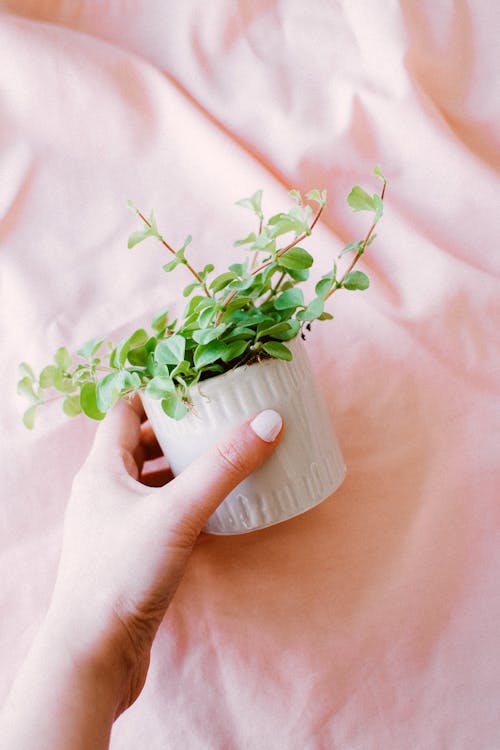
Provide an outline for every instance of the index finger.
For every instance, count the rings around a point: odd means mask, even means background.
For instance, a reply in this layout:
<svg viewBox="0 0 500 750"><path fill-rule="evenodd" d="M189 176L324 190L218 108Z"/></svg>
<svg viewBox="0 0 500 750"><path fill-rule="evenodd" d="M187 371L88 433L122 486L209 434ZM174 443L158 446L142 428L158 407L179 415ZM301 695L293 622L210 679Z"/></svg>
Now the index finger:
<svg viewBox="0 0 500 750"><path fill-rule="evenodd" d="M107 464L112 464L116 467L125 468L125 461L129 462L140 442L141 432L141 416L136 407L121 398L108 413L97 429L93 445L91 450L90 457L101 462L105 459Z"/></svg>

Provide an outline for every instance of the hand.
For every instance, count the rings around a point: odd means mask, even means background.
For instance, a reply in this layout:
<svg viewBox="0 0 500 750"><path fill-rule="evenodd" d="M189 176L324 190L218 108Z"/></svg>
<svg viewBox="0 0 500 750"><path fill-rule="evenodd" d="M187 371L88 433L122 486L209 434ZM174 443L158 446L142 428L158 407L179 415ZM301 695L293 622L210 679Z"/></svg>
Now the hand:
<svg viewBox="0 0 500 750"><path fill-rule="evenodd" d="M52 638L64 643L76 664L92 662L108 675L115 675L119 695L117 714L126 709L138 696L145 682L153 639L183 575L189 555L207 519L232 489L262 463L273 451L281 437L281 420L275 412L263 412L251 423L245 423L216 448L209 451L163 487L151 487L144 484L159 477L145 477L144 463L162 453L146 421L138 398L133 406L120 400L98 428L91 453L75 479L65 518L62 552L55 589L46 624Z"/></svg>

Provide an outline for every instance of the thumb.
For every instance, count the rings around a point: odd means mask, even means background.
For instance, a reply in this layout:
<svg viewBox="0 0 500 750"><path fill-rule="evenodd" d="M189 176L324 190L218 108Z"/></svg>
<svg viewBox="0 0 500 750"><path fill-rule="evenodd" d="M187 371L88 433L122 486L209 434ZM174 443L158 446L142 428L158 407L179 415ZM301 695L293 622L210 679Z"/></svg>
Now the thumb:
<svg viewBox="0 0 500 750"><path fill-rule="evenodd" d="M268 409L261 412L230 433L224 440L200 456L165 487L165 495L161 500L168 505L168 514L172 527L186 528L197 537L210 516L231 491L262 464L273 452L281 439L283 423L280 415L274 410Z"/></svg>

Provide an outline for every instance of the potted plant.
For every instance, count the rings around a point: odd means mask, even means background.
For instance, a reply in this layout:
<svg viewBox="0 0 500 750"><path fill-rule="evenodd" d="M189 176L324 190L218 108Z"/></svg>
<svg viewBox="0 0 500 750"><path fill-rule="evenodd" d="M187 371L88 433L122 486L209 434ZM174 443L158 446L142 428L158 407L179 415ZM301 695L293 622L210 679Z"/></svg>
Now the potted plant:
<svg viewBox="0 0 500 750"><path fill-rule="evenodd" d="M32 429L37 408L51 398L54 390L61 396L64 413L70 417L81 414L100 421L119 398L130 398L139 391L151 424L175 475L232 426L268 407L279 411L287 424L284 438L271 458L230 494L208 522L205 531L223 534L241 533L276 523L298 514L324 500L340 485L345 475L344 463L325 408L314 385L303 341L313 321L332 319L324 304L338 289L365 290L370 284L365 273L353 269L375 237L374 228L382 216L386 180L378 166L373 173L383 181L381 191L372 195L356 185L346 198L353 211L370 211L373 217L364 238L346 245L339 256L351 255L346 268L340 273L336 263L316 281L313 299L305 299L302 285L308 278L315 259L301 244L310 237L326 205L326 191L311 190L304 199L296 189L289 192L295 203L291 209L264 219L261 190L236 203L255 214L256 229L233 244L248 251L247 258L217 273L212 263L197 271L185 255L192 237L188 236L180 249L174 250L160 232L153 213L148 218L133 206L143 225L128 238L129 249L150 237L156 238L172 257L162 268L167 274L184 265L193 277L182 293L188 300L181 318L171 321L165 308L153 316L150 331L138 328L116 345L100 337L86 342L73 357L64 345L57 350L52 361L37 376L26 362L21 363L18 392L31 401L22 421Z"/></svg>

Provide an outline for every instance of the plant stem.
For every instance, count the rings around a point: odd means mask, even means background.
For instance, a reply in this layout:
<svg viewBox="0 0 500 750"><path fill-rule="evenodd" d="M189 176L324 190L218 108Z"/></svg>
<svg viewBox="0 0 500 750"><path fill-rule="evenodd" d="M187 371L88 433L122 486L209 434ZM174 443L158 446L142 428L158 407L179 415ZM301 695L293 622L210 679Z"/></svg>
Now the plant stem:
<svg viewBox="0 0 500 750"><path fill-rule="evenodd" d="M324 300L325 301L334 294L337 289L341 288L347 276L352 270L363 254L376 226L377 222L373 222L366 235L361 246L354 257L354 258L343 275L340 281L335 284L335 285L325 297ZM386 188L386 183L384 182L380 196L383 201Z"/></svg>
<svg viewBox="0 0 500 750"><path fill-rule="evenodd" d="M206 285L200 276L186 260L185 264L188 269L200 284L202 284L203 291L205 292L206 296L210 297L211 295ZM156 235L160 241L169 252L175 256L176 254L175 250L167 243L161 235ZM136 209L137 214L148 227L151 228L151 224L145 216L140 211Z"/></svg>
<svg viewBox="0 0 500 750"><path fill-rule="evenodd" d="M259 253L259 250L256 250L252 259L251 268L252 270L257 264L258 257ZM260 219L258 235L259 237L262 231L263 219L263 218Z"/></svg>
<svg viewBox="0 0 500 750"><path fill-rule="evenodd" d="M285 277L285 272L282 272L274 288L269 289L269 294L267 298L266 297L265 302L267 302L273 298L277 293L282 282Z"/></svg>
<svg viewBox="0 0 500 750"><path fill-rule="evenodd" d="M272 259L262 264L256 269L252 270L251 275L255 275L273 263L278 258L285 254L289 250L295 246L301 241L310 235L313 229L320 217L324 207L321 205L309 228L309 233L306 232L296 238L295 240L279 250ZM233 290L226 298L223 302L224 308L236 295L238 290ZM219 323L223 313L220 311L216 320L216 326Z"/></svg>
<svg viewBox="0 0 500 750"><path fill-rule="evenodd" d="M277 282L273 290L272 288L271 290L272 293L271 296L277 295L276 294L282 282L285 277L285 272L282 272L280 277Z"/></svg>
<svg viewBox="0 0 500 750"><path fill-rule="evenodd" d="M103 365L100 365L95 367L95 371L104 372L110 373L116 371L111 368L109 368ZM91 366L88 360L80 355L76 355L78 356Z"/></svg>
<svg viewBox="0 0 500 750"><path fill-rule="evenodd" d="M309 229L309 233L306 232L299 236L292 242L283 248L280 249L272 259L264 263L252 272L252 276L258 273L264 269L272 263L278 258L285 254L289 250L295 246L304 239L308 237L311 233L321 214L323 210L323 206L321 206L313 220Z"/></svg>

